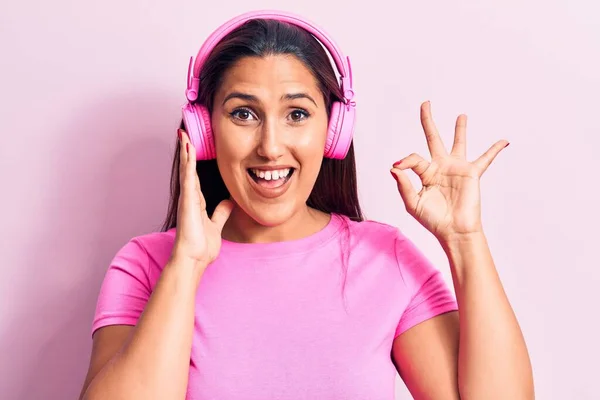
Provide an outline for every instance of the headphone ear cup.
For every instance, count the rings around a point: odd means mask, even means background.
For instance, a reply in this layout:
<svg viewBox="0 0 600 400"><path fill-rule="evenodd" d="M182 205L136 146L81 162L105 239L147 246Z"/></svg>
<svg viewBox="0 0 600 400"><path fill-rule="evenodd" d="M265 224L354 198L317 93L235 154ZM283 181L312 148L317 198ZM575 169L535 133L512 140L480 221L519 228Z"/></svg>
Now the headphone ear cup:
<svg viewBox="0 0 600 400"><path fill-rule="evenodd" d="M216 158L216 153L214 145L214 137L211 125L211 119L210 114L207 108L199 104L195 104L196 111L198 116L198 119L201 125L201 138L203 141L203 154L197 154L197 160L208 160Z"/></svg>
<svg viewBox="0 0 600 400"><path fill-rule="evenodd" d="M344 159L346 156L353 138L355 122L355 106L347 106L343 103L339 102L333 102L331 110L324 156L328 158L339 159Z"/></svg>
<svg viewBox="0 0 600 400"><path fill-rule="evenodd" d="M210 115L207 109L203 106L196 103L192 104L188 103L182 107L182 118L187 132L191 142L196 150L197 160L205 160L214 159L216 155L214 147L214 142L210 120Z"/></svg>

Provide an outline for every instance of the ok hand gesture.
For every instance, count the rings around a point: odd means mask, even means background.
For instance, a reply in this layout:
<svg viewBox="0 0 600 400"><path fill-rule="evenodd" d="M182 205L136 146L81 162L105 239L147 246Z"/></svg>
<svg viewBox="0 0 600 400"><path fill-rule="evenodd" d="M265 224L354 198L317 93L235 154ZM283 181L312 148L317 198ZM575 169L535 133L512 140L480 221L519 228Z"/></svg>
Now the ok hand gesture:
<svg viewBox="0 0 600 400"><path fill-rule="evenodd" d="M406 210L440 241L445 241L482 232L480 200L480 178L501 150L508 146L507 140L499 140L474 162L466 161L466 115L461 115L457 118L453 146L450 154L446 151L431 115L430 103L426 102L421 105L421 120L431 157L431 162L414 153L395 163L391 170L392 176L396 179L399 192L404 202ZM413 170L421 180L422 188L418 193L404 171L408 169Z"/></svg>

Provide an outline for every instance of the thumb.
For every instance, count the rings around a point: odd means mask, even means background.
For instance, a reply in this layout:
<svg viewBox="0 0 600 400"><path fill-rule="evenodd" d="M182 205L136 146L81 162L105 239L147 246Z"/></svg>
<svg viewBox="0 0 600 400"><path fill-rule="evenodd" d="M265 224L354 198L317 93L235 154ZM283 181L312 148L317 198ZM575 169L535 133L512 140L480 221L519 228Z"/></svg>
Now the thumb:
<svg viewBox="0 0 600 400"><path fill-rule="evenodd" d="M410 212L415 209L418 201L418 194L409 178L404 171L399 168L392 168L390 172L396 181L399 193L405 205L406 210Z"/></svg>
<svg viewBox="0 0 600 400"><path fill-rule="evenodd" d="M218 204L213 213L211 219L212 222L217 225L217 228L221 231L225 223L229 218L234 207L234 203L230 200L223 200Z"/></svg>

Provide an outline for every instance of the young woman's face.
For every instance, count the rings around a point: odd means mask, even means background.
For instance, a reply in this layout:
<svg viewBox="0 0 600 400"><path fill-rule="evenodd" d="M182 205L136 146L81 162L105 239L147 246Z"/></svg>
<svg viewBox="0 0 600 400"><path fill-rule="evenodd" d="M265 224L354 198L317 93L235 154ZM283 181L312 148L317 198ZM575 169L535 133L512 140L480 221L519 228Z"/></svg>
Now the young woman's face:
<svg viewBox="0 0 600 400"><path fill-rule="evenodd" d="M233 199L248 215L261 225L274 226L284 222L304 207L314 185L322 163L328 123L326 106L316 78L295 56L276 55L262 58L256 57L244 57L225 73L220 87L215 95L211 120L215 141L218 166L223 179Z"/></svg>

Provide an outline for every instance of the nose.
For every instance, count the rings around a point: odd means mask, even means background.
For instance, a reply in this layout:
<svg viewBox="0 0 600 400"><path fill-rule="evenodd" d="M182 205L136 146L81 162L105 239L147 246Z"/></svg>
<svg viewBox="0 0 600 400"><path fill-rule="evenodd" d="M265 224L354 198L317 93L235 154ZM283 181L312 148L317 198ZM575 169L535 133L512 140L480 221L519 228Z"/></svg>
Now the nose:
<svg viewBox="0 0 600 400"><path fill-rule="evenodd" d="M267 121L261 126L259 142L257 150L258 155L268 160L273 161L278 160L284 153L285 146L283 142L283 137L278 131L275 121Z"/></svg>

